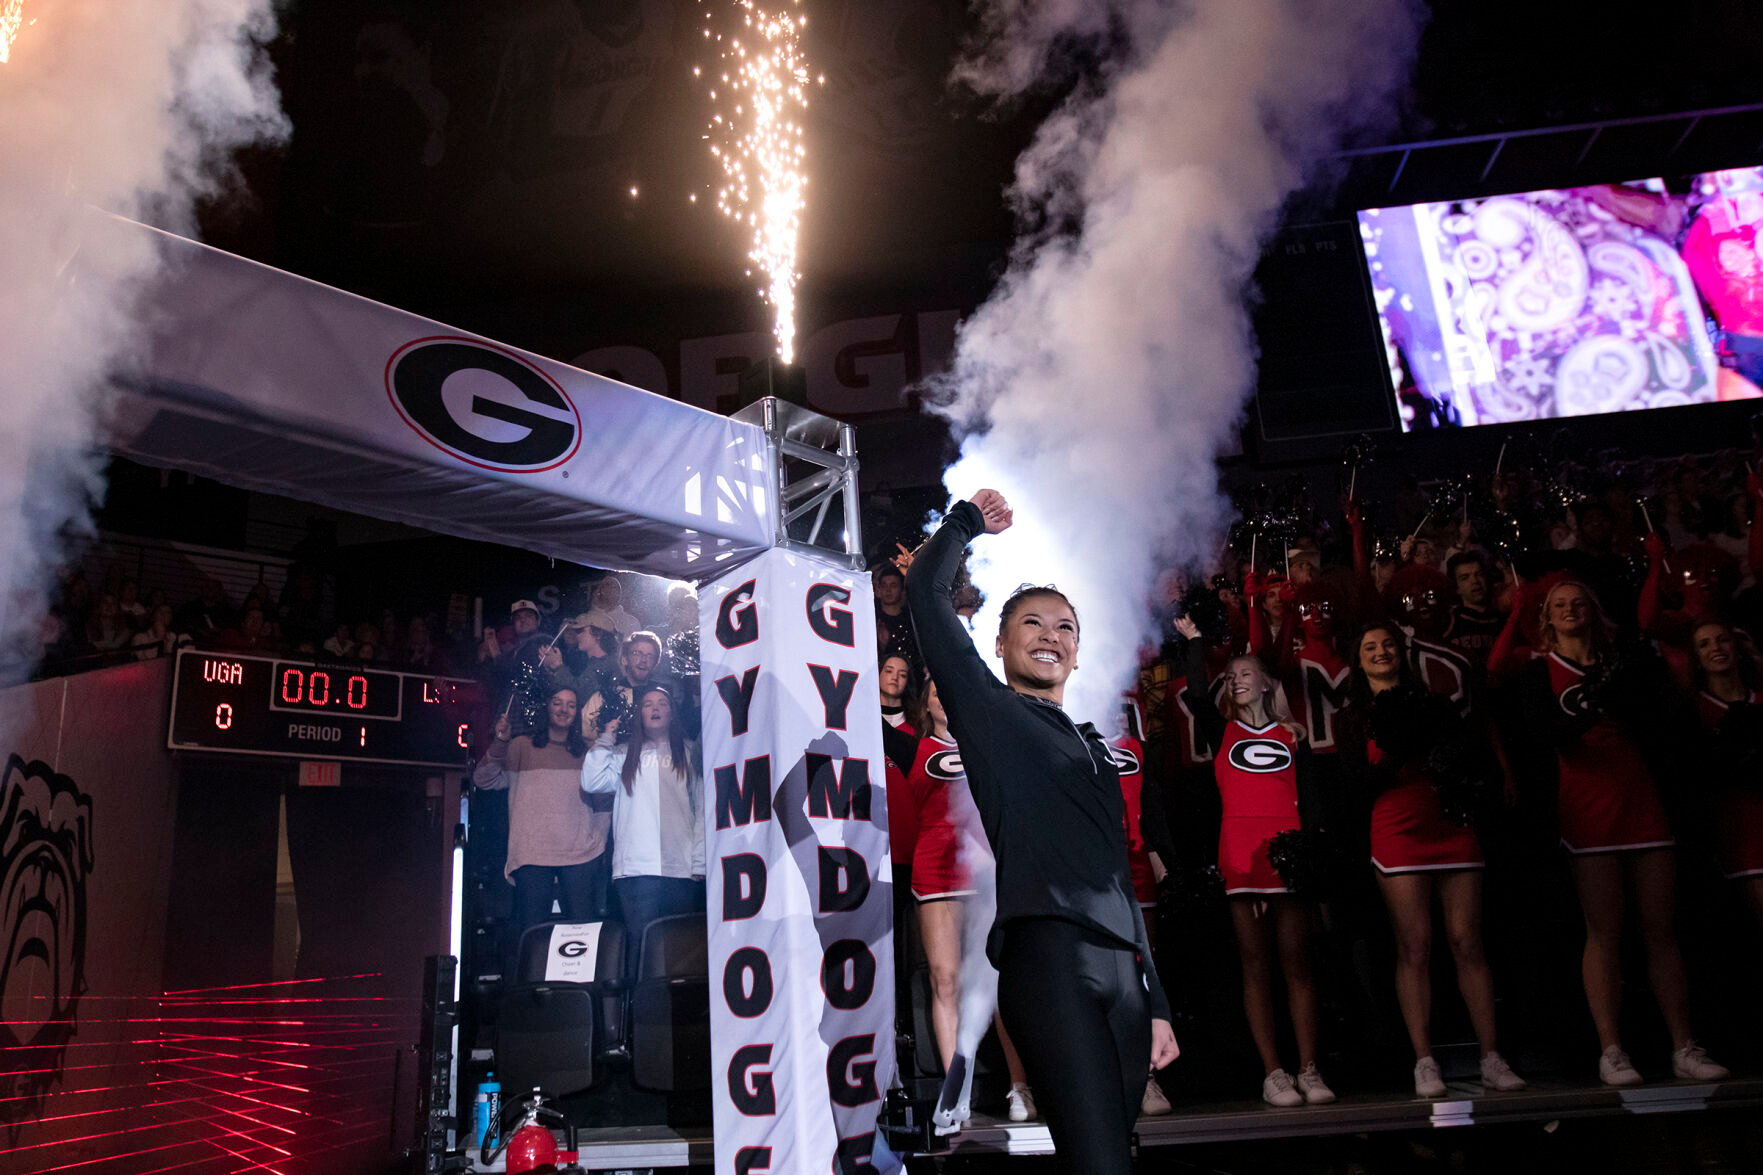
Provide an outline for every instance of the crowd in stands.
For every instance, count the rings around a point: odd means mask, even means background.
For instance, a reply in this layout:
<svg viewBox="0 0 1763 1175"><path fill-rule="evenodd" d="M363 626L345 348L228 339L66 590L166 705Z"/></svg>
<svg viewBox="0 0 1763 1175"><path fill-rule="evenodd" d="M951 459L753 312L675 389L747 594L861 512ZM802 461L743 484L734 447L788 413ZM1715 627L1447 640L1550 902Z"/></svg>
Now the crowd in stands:
<svg viewBox="0 0 1763 1175"><path fill-rule="evenodd" d="M1172 569L1150 608L1163 641L1146 649L1116 742L1130 821L1122 831L1137 894L1184 1039L1184 1065L1247 1069L1250 1046L1271 1106L1328 1103L1329 1035L1377 1035L1379 1020L1399 1023L1417 1096L1446 1093L1433 1022L1461 1008L1478 1057L1470 1076L1491 1092L1525 1085L1501 1052L1535 1053L1503 1009L1521 982L1511 946L1553 902L1573 907L1576 995L1601 1081L1623 1087L1659 1072L1704 1082L1726 1075L1696 1040L1700 1030L1725 1049L1720 1025L1692 1024L1693 983L1679 943L1687 889L1750 912L1745 934L1763 933L1763 669L1752 635L1763 630L1763 479L1759 457L1735 452L1648 464L1607 454L1583 464L1545 453L1472 477L1313 504L1305 491L1249 487L1219 575ZM697 750L697 603L682 584L641 618L626 608L618 575L595 580L584 612L547 621L529 598L477 634L420 612L331 620L299 568L278 595L261 583L235 602L217 579L180 601L113 571L97 586L70 567L42 637L46 660L156 658L186 646L286 654L481 679L493 709L473 782L509 798L505 875L515 894L513 926L623 914L635 945L649 920L704 907L701 767ZM972 896L953 835L960 783L908 607L901 552L876 564L874 584L894 867L930 971L932 1032L945 1063L953 1049L963 928L954 906ZM1630 1050L1622 1009L1624 952L1638 955L1665 1039ZM1207 1045L1202 973L1228 958L1235 1030ZM1006 1040L1012 1120L1034 1116L1033 1099ZM1459 996L1435 1000L1434 941L1446 948ZM970 617L983 601L963 582L954 603ZM1171 1103L1154 1080L1142 1108L1167 1113ZM1378 480L1354 468L1341 490Z"/></svg>
<svg viewBox="0 0 1763 1175"><path fill-rule="evenodd" d="M329 618L330 608L320 603L316 571L295 566L279 594L260 580L235 601L220 578L203 576L194 596L175 600L163 587L143 591L139 582L118 563L107 569L96 589L83 563L70 563L61 570L55 598L42 627L37 675L45 676L170 655L185 647L280 656L445 676L470 663L470 636L459 626L449 635L439 610L383 609L353 621Z"/></svg>
<svg viewBox="0 0 1763 1175"><path fill-rule="evenodd" d="M697 599L689 587L674 584L667 595L664 614L650 627L624 606L621 579L609 574L591 586L588 610L546 628L533 600L516 600L504 625L486 627L477 647L477 671L493 708L493 732L471 777L480 790L507 793L507 840L502 873L515 894L503 952L513 955L522 929L553 916L578 923L617 915L628 935L627 963L636 967L643 929L658 918L705 908L703 799L698 746Z"/></svg>

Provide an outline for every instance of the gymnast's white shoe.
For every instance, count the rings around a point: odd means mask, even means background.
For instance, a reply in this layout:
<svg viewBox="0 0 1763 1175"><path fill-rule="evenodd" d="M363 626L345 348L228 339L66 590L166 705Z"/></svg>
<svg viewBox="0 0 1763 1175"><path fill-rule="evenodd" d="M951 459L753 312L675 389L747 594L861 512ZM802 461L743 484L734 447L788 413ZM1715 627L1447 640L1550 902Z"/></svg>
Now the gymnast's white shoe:
<svg viewBox="0 0 1763 1175"><path fill-rule="evenodd" d="M1024 1122L1034 1120L1038 1114L1031 1088L1025 1083L1014 1083L1007 1095L1007 1117L1010 1122Z"/></svg>
<svg viewBox="0 0 1763 1175"><path fill-rule="evenodd" d="M1267 1104L1281 1108L1288 1108L1304 1105L1305 1096L1296 1089L1292 1077L1282 1068L1278 1068L1264 1078L1262 1097Z"/></svg>
<svg viewBox="0 0 1763 1175"><path fill-rule="evenodd" d="M1322 1078L1314 1062L1301 1069L1296 1079L1296 1087L1308 1104L1315 1105L1331 1104L1336 1100L1336 1095Z"/></svg>
<svg viewBox="0 0 1763 1175"><path fill-rule="evenodd" d="M1599 1066L1600 1079L1604 1084L1612 1086L1632 1086L1642 1084L1643 1078L1633 1066L1625 1052L1618 1046L1612 1045L1605 1049L1600 1057Z"/></svg>
<svg viewBox="0 0 1763 1175"><path fill-rule="evenodd" d="M1673 1053L1673 1071L1676 1078L1703 1081L1714 1081L1723 1080L1730 1076L1729 1070L1710 1059L1703 1048L1691 1041Z"/></svg>
<svg viewBox="0 0 1763 1175"><path fill-rule="evenodd" d="M1527 1089L1527 1083L1513 1071L1509 1065L1498 1052L1490 1052L1482 1058L1480 1063L1482 1083L1484 1092L1515 1092Z"/></svg>

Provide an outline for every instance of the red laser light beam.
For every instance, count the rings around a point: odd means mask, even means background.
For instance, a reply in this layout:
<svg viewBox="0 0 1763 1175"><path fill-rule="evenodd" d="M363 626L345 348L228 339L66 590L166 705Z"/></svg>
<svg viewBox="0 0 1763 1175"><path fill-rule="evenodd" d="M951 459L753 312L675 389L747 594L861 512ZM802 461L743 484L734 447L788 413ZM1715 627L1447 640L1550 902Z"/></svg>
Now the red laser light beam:
<svg viewBox="0 0 1763 1175"><path fill-rule="evenodd" d="M353 975L299 979L246 984L227 985L214 987L170 990L160 993L165 996L196 994L207 992L243 990L317 983L338 982L360 979L382 978L384 973L364 973Z"/></svg>
<svg viewBox="0 0 1763 1175"><path fill-rule="evenodd" d="M249 1156L233 1150L216 1139L210 1138L202 1141L238 1159L244 1160L249 1166L242 1168L235 1168L235 1171L246 1170L259 1170L272 1172L276 1175L286 1175L285 1171L281 1172L263 1162L253 1162Z"/></svg>
<svg viewBox="0 0 1763 1175"><path fill-rule="evenodd" d="M268 1059L258 1054L236 1053L196 1048L192 1046L167 1041L165 1047L217 1058L262 1061L267 1064L283 1068L306 1070L313 1068L309 1064Z"/></svg>
<svg viewBox="0 0 1763 1175"><path fill-rule="evenodd" d="M155 1147L145 1148L115 1156L105 1156L77 1161L58 1166L38 1169L32 1175L50 1175L54 1172L68 1171L98 1163L118 1162L141 1155L167 1150L196 1147L202 1144L197 1140L182 1140ZM183 1162L155 1169L143 1175L157 1175L161 1172L173 1170L184 1170L191 1166L193 1162ZM216 1159L202 1161L220 1161Z"/></svg>

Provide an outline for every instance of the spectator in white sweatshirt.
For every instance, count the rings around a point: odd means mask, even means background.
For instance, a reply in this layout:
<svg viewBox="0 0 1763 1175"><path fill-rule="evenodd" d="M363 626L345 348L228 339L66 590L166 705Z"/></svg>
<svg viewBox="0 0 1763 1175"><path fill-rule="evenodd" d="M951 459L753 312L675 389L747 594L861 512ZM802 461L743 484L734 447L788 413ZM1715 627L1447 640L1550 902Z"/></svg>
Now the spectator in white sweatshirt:
<svg viewBox="0 0 1763 1175"><path fill-rule="evenodd" d="M615 721L604 726L582 765L582 789L591 795L613 796L612 886L627 929L630 970L634 976L641 952L643 930L658 918L705 909L705 857L702 783L669 689L652 685L639 693L635 718L638 725L623 747L613 745L619 723Z"/></svg>

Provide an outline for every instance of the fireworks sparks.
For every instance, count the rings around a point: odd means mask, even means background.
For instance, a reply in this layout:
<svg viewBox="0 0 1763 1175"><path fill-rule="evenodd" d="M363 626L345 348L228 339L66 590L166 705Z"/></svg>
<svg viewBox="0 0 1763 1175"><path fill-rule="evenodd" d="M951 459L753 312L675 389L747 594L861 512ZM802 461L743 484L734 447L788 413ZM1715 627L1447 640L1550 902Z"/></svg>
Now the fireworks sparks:
<svg viewBox="0 0 1763 1175"><path fill-rule="evenodd" d="M718 210L753 233L749 259L763 276L762 295L773 308L779 359L793 362L800 220L805 202L803 122L809 77L801 42L806 17L800 13L801 0L699 0L715 9L733 8L743 18L739 34L716 32L711 22L703 29L705 39L721 53L717 68L694 67L693 76L708 83L708 94L715 105L706 137L724 175L717 196Z"/></svg>
<svg viewBox="0 0 1763 1175"><path fill-rule="evenodd" d="M0 65L10 61L12 46L24 22L24 0L0 0Z"/></svg>

